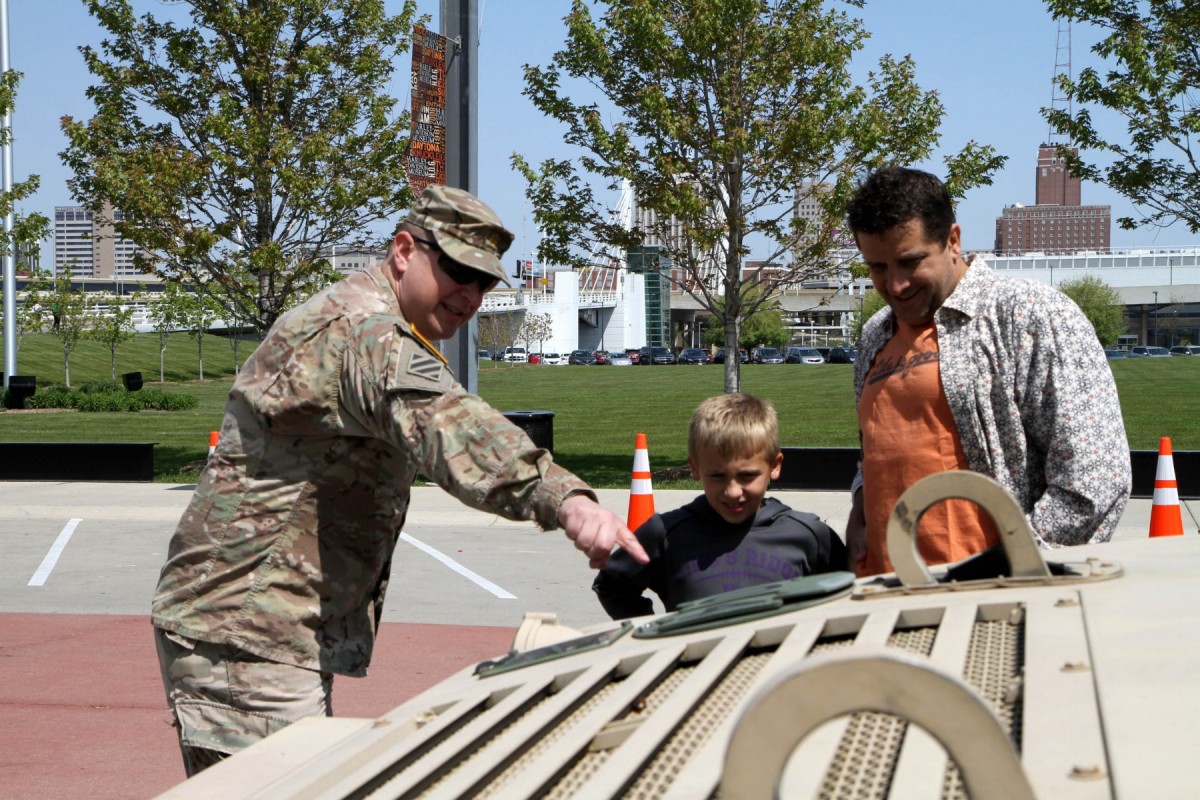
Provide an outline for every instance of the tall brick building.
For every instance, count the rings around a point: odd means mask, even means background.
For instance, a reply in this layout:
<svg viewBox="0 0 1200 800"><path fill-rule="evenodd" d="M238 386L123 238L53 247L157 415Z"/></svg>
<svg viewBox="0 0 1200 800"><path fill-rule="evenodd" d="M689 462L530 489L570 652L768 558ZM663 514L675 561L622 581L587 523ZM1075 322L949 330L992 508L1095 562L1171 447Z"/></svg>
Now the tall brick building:
<svg viewBox="0 0 1200 800"><path fill-rule="evenodd" d="M1107 205L1081 205L1081 179L1070 175L1054 144L1044 144L1039 147L1035 191L1036 204L1032 206L1017 204L1005 208L996 222L995 250L997 254L1017 255L1029 252L1051 253L1108 250L1111 242L1111 207Z"/></svg>

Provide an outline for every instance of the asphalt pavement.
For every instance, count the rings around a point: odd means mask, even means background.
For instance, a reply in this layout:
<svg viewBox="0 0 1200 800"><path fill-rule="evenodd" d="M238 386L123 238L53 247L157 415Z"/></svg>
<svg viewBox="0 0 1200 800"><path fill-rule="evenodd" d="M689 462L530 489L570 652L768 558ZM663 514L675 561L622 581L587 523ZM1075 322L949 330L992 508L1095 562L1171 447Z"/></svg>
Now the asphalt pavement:
<svg viewBox="0 0 1200 800"><path fill-rule="evenodd" d="M0 612L145 615L172 531L191 496L194 486L152 483L0 482L0 526L5 555L0 572ZM468 508L437 487L416 487L394 566L384 621L429 624L465 624L516 627L526 611L555 611L563 623L577 628L599 623L606 619L590 590L592 571L559 531L541 532L532 522L516 522ZM850 506L847 492L771 492L792 507L818 514L836 530L843 531ZM1114 539L1146 537L1149 527L1150 499L1131 499ZM695 497L695 491L656 490L653 497L658 510L677 508ZM600 502L623 518L628 509L628 490L599 490ZM1195 533L1200 512L1200 501L1183 502L1184 530Z"/></svg>

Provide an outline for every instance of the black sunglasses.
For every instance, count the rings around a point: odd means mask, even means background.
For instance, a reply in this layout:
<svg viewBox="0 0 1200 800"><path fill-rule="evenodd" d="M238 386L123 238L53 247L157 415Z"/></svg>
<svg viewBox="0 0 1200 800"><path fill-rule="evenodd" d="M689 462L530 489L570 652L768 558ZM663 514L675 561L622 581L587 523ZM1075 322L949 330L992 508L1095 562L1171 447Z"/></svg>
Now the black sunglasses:
<svg viewBox="0 0 1200 800"><path fill-rule="evenodd" d="M500 280L494 276L464 265L449 257L434 241L410 234L413 240L424 245L431 251L438 255L437 262L440 269L458 285L467 285L473 282L478 284L481 292L485 293L495 287Z"/></svg>

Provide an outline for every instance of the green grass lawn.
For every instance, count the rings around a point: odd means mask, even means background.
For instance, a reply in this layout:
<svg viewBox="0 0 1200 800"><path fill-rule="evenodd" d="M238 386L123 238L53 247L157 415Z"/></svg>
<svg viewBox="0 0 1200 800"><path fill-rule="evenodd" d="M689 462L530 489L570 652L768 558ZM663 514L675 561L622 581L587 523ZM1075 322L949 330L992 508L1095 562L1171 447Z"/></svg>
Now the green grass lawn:
<svg viewBox="0 0 1200 800"><path fill-rule="evenodd" d="M703 398L722 392L724 374L720 366L553 367L483 363L479 371L479 393L501 411L552 410L556 459L597 487L620 488L629 485L635 434L646 433L657 488L693 488L697 484L667 475L681 472L686 462L686 427L692 411ZM165 390L192 393L201 403L194 411L86 414L71 412L0 412L0 441L155 441L155 479L170 482L193 482L207 452L209 431L219 428L222 409L234 373L232 350L224 338L205 336L205 381L198 381L196 342L177 334L168 343ZM742 371L743 390L770 399L779 411L782 442L788 446L857 446L851 365L744 365ZM1200 357L1113 361L1129 441L1133 449L1156 449L1161 436L1171 436L1175 450L1200 450ZM62 382L62 357L56 340L45 334L24 337L18 357L19 373L36 375L39 386ZM158 341L155 335L141 335L118 351L117 373L141 371L146 382L158 382ZM72 383L110 379L109 352L92 342L84 342L71 358ZM239 362L248 354L250 343L241 345Z"/></svg>

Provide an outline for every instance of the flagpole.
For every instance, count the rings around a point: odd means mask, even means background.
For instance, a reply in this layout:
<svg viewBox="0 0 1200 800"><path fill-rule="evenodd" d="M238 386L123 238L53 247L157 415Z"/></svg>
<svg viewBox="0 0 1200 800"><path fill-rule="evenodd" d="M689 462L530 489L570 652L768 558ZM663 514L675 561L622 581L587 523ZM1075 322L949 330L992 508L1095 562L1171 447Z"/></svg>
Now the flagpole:
<svg viewBox="0 0 1200 800"><path fill-rule="evenodd" d="M12 242L13 212L11 204L5 213L3 225L6 245L3 259L4 313L4 386L8 387L10 377L17 372L16 323L16 292L14 246ZM11 109L6 109L0 122L8 136L1 146L2 152L0 170L0 189L5 197L10 196L12 183L11 126ZM0 0L0 75L7 75L9 71L9 37L7 0Z"/></svg>

